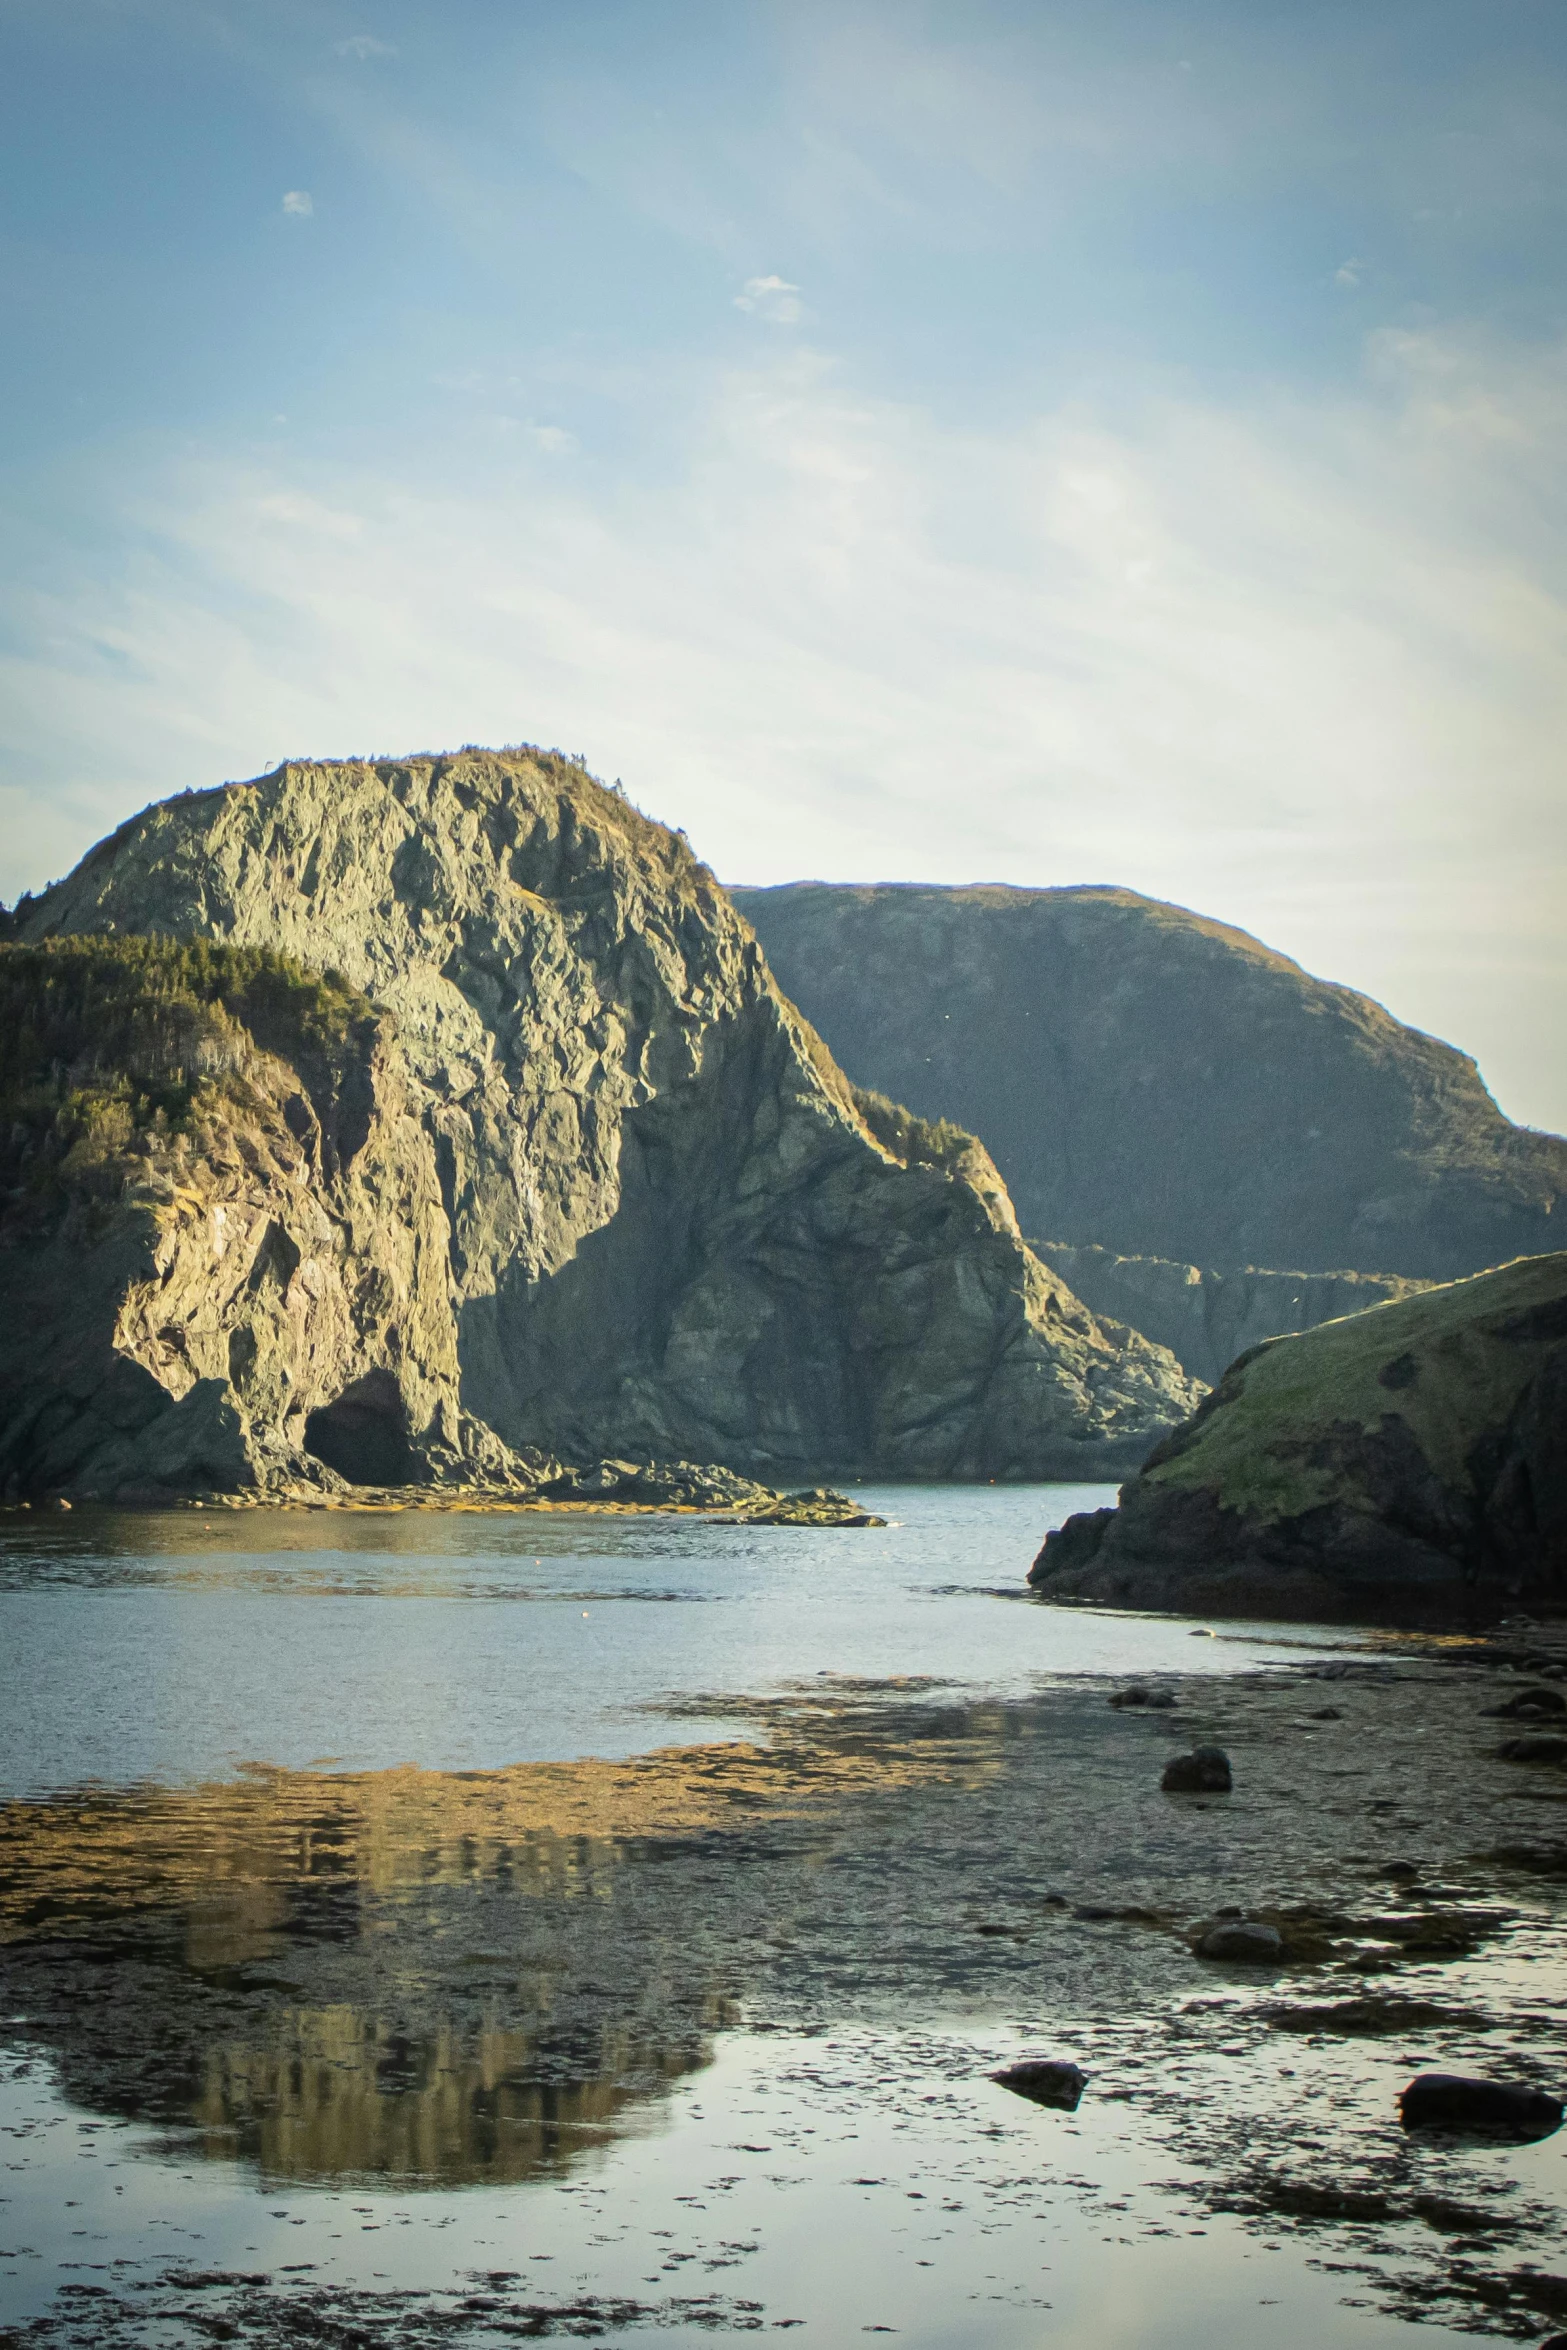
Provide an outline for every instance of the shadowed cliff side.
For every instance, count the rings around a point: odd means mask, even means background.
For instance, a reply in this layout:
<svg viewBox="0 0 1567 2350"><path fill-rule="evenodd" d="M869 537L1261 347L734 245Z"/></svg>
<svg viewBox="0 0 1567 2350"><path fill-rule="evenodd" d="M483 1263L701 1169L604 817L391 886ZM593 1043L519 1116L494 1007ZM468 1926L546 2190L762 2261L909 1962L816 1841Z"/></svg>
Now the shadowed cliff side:
<svg viewBox="0 0 1567 2350"><path fill-rule="evenodd" d="M1196 1398L1172 1357L1126 1329L1097 1321L1023 1245L1003 1186L976 1145L952 1152L858 1101L820 1041L776 987L752 933L684 842L557 755L468 751L453 757L287 766L255 782L170 800L132 820L11 924L26 947L86 937L208 941L338 973L380 1040L385 1156L364 1196L365 1231L416 1230L441 1279L384 1268L358 1351L343 1354L344 1390L313 1407L352 1417L367 1378L393 1382L409 1435L454 1398L508 1443L583 1455L682 1456L756 1469L860 1469L919 1476L1094 1476L1129 1466ZM238 1140L217 1148L260 1233L276 1174L249 1164ZM28 1249L25 1278L44 1297L65 1279ZM342 1248L357 1277L375 1253L354 1227ZM307 1326L315 1315L297 1267L284 1285ZM260 1265L263 1241L248 1230L241 1261ZM279 1076L275 1120L300 1087ZM118 1304L93 1343L113 1349ZM151 1259L123 1281L164 1278Z"/></svg>
<svg viewBox="0 0 1567 2350"><path fill-rule="evenodd" d="M1016 1203L1024 1232L1230 1272L1268 1266L1447 1279L1557 1245L1567 1178L1567 1141L1517 1128L1500 1114L1469 1057L1398 1022L1369 998L1319 980L1240 930L1124 889L798 885L733 893L756 927L774 972L856 1082L881 1088L928 1118L952 1117L984 1138Z"/></svg>
<svg viewBox="0 0 1567 2350"><path fill-rule="evenodd" d="M1520 1606L1557 1613L1567 1606L1567 1253L1525 1260L1264 1345L1239 1358L1193 1417L1155 1448L1114 1509L1078 1515L1048 1537L1028 1579L1044 1596L1215 1614L1459 1623L1493 1618Z"/></svg>
<svg viewBox="0 0 1567 2350"><path fill-rule="evenodd" d="M1429 1284L1401 1276L1338 1272L1314 1274L1247 1267L1227 1272L1150 1257L1127 1257L1098 1247L1035 1240L1030 1244L1094 1313L1123 1321L1172 1351L1192 1377L1214 1386L1237 1355L1273 1337L1295 1333L1420 1291Z"/></svg>

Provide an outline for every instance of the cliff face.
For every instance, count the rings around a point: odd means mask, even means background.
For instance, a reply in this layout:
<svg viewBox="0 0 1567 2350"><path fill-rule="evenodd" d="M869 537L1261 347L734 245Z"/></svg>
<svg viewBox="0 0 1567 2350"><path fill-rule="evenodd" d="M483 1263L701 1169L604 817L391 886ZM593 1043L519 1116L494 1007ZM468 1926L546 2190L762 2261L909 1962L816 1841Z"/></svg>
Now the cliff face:
<svg viewBox="0 0 1567 2350"><path fill-rule="evenodd" d="M1048 1596L1209 1613L1454 1623L1567 1604L1567 1253L1528 1259L1267 1344L1240 1358L1193 1418L1161 1443L1122 1491L1118 1509L1077 1516L1048 1538L1028 1580Z"/></svg>
<svg viewBox="0 0 1567 2350"><path fill-rule="evenodd" d="M214 1414L244 1409L250 1458L394 1459L460 1455L481 1422L506 1441L580 1458L609 1453L719 1460L765 1473L808 1467L978 1477L1115 1474L1190 1406L1196 1392L1166 1353L1094 1317L1025 1248L995 1170L861 1106L814 1033L777 991L751 932L683 842L558 757L469 751L452 758L300 766L146 810L13 919L12 957L78 940L201 942L294 962L356 1005L332 1068L312 1088L289 1039L249 1034L244 1115L197 1084L199 1130L165 1139L135 1109L117 1173L74 1345ZM41 1325L67 1289L76 1241L66 1224L9 1235L1 1275ZM146 1086L119 1045L108 1074L121 1090ZM356 1147L326 1137L347 1118Z"/></svg>
<svg viewBox="0 0 1567 2350"><path fill-rule="evenodd" d="M1190 1375L1213 1387L1236 1356L1273 1337L1295 1333L1418 1292L1428 1284L1408 1278L1343 1272L1315 1274L1250 1268L1226 1273L1153 1257L1126 1257L1098 1247L1035 1241L1035 1251L1095 1313L1126 1322L1175 1354Z"/></svg>
<svg viewBox="0 0 1567 2350"><path fill-rule="evenodd" d="M983 1136L1016 1203L1024 1232L1231 1272L1256 1265L1446 1279L1556 1245L1567 1183L1567 1141L1518 1129L1501 1116L1469 1058L1400 1024L1369 999L1318 980L1240 931L1121 889L863 888L807 884L733 893L755 926L780 984L815 1024L854 1082L880 1088L927 1117L950 1116Z"/></svg>
<svg viewBox="0 0 1567 2350"><path fill-rule="evenodd" d="M291 970L265 955L128 938L0 947L0 1185L0 1489L151 1498L179 1490L336 1489L343 1481L433 1480L521 1468L462 1412L441 1198L431 1142L410 1110L406 1077L389 1024L349 987Z"/></svg>

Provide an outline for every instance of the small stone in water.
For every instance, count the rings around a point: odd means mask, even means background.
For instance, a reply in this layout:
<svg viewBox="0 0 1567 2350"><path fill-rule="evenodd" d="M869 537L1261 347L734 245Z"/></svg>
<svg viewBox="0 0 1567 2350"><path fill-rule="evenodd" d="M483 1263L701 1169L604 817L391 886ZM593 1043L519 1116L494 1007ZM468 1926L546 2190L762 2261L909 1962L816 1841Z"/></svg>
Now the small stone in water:
<svg viewBox="0 0 1567 2350"><path fill-rule="evenodd" d="M1283 1940L1275 1928L1247 1921L1218 1924L1204 1935L1198 1945L1198 1955L1206 1958L1253 1964L1276 1964L1283 1956Z"/></svg>
<svg viewBox="0 0 1567 2350"><path fill-rule="evenodd" d="M995 2082L1032 2101L1069 2111L1076 2109L1089 2077L1071 2060L1020 2059L990 2075Z"/></svg>
<svg viewBox="0 0 1567 2350"><path fill-rule="evenodd" d="M1551 2134L1563 2124L1563 2100L1533 2087L1430 2072L1416 2077L1403 2091L1399 2102L1404 2128L1431 2127L1473 2131L1516 2138L1537 2139Z"/></svg>
<svg viewBox="0 0 1567 2350"><path fill-rule="evenodd" d="M1161 1781L1162 1789L1172 1792L1228 1792L1232 1786L1232 1773L1229 1759L1222 1749L1205 1745L1186 1755L1174 1757L1166 1766Z"/></svg>

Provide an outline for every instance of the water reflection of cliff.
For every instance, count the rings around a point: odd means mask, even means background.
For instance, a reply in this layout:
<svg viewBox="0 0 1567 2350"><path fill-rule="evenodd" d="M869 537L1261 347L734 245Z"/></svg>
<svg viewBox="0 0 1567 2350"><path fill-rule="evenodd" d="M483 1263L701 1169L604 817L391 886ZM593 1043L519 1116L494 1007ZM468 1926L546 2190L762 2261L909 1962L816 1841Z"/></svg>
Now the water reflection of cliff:
<svg viewBox="0 0 1567 2350"><path fill-rule="evenodd" d="M673 1750L627 1762L531 1766L490 1774L247 1772L234 1782L183 1789L88 1790L0 1807L0 1995L54 2057L67 2095L87 2107L194 2129L203 2151L246 2159L276 2181L372 2176L449 2184L522 2179L639 2125L669 2083L708 2062L712 2036L781 1945L830 1851L872 1828L874 1800L931 1785L972 1785L995 1767L972 1717L935 1717L869 1736L848 1707L777 1708L768 1745Z"/></svg>
<svg viewBox="0 0 1567 2350"><path fill-rule="evenodd" d="M706 2062L707 2044L697 2040L682 2048L648 2045L624 2030L601 2032L598 2045L581 2050L586 2078L540 2079L541 2044L526 2033L490 2026L466 2033L451 2026L414 2041L357 2009L341 2006L323 2010L291 2009L278 2017L267 2045L225 2042L207 2050L204 2075L190 2109L206 2153L250 2158L268 2180L304 2182L370 2176L453 2185L515 2181L555 2169L634 2126L637 2110L675 2079Z"/></svg>

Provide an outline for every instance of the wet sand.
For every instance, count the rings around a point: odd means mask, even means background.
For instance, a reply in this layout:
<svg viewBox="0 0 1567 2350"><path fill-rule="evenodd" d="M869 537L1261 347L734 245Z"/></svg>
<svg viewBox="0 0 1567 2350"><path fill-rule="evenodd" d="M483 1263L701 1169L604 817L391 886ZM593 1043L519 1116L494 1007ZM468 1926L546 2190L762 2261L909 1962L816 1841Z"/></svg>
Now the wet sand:
<svg viewBox="0 0 1567 2350"><path fill-rule="evenodd" d="M1493 1708L1527 1685L1567 1689L1567 1655L1533 1634L1522 1645L1404 1642L1273 1672L1163 1676L1174 1710L1112 1710L1106 1679L1064 1679L1031 1698L974 1702L934 1685L816 1679L774 1698L692 1694L690 1711L743 1723L743 1742L494 1772L254 1770L222 1784L76 1792L0 1810L0 1999L23 2057L7 2195L14 2201L99 2161L96 2124L126 2132L133 2176L177 2160L199 2213L203 2180L229 2180L235 2206L174 2261L145 2216L118 2229L107 2205L86 2265L68 2227L26 2257L0 2200L0 2274L16 2342L473 2341L662 2330L678 2339L801 2325L820 2342L887 2326L927 2344L1033 2342L1068 2305L1101 2341L1210 2340L1214 2310L1279 2344L1393 2338L1406 2322L1530 2341L1567 2324L1563 2136L1525 2149L1404 2135L1393 2100L1411 2071L1440 2067L1567 2088L1561 1931L1567 1882L1567 1765L1503 1761ZM986 2076L1022 2050L1077 2058L1091 2078L1077 2116L1030 2108ZM1273 1969L1200 1960L1192 1942L1225 1909L1275 1923L1286 1953ZM1231 1795L1169 1796L1158 1783L1170 1753L1212 1741L1233 1758ZM780 2215L810 2209L810 2227L779 2251ZM1115 2247L1121 2330L1101 2262Z"/></svg>

